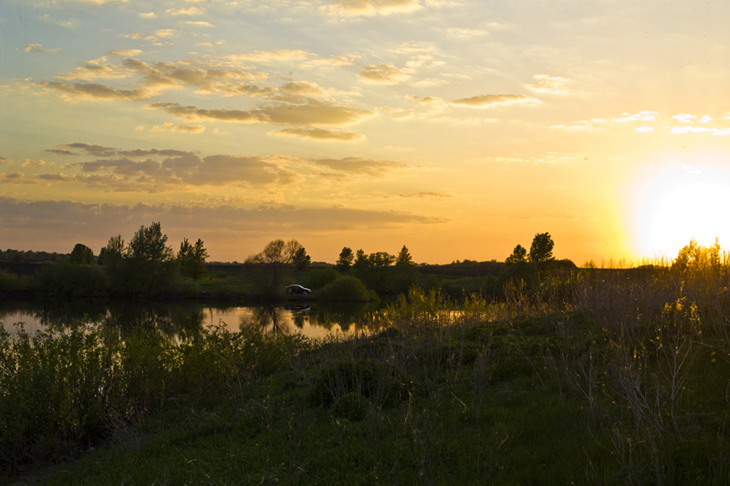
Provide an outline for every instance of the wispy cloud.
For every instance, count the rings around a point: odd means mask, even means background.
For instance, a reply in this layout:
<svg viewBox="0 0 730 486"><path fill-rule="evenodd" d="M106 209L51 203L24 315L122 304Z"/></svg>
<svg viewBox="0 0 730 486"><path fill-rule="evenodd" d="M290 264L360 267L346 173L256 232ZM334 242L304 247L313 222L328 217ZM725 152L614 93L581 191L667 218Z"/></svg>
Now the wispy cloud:
<svg viewBox="0 0 730 486"><path fill-rule="evenodd" d="M463 98L451 101L451 104L465 106L473 108L486 108L500 105L523 104L534 104L541 103L541 101L531 96L514 94L502 94L494 95L487 94L467 98Z"/></svg>
<svg viewBox="0 0 730 486"><path fill-rule="evenodd" d="M384 63L364 67L358 76L365 81L370 83L391 85L399 84L409 79L410 75L390 64Z"/></svg>
<svg viewBox="0 0 730 486"><path fill-rule="evenodd" d="M290 136L319 141L333 141L354 142L358 142L366 139L363 135L350 132L335 131L318 128L289 128L284 130L267 132L269 135L286 136Z"/></svg>
<svg viewBox="0 0 730 486"><path fill-rule="evenodd" d="M198 16L204 14L204 10L200 8L196 7L191 7L187 8L174 9L172 8L165 11L166 14L174 16Z"/></svg>
<svg viewBox="0 0 730 486"><path fill-rule="evenodd" d="M555 77L544 74L539 74L532 76L536 83L524 85L529 89L537 93L560 94L567 94L566 84L571 80L561 77Z"/></svg>
<svg viewBox="0 0 730 486"><path fill-rule="evenodd" d="M47 48L40 44L29 44L24 47L25 52L51 53L56 52L62 50L59 48Z"/></svg>
<svg viewBox="0 0 730 486"><path fill-rule="evenodd" d="M354 123L373 115L373 112L366 110L359 110L343 106L339 106L315 100L309 99L305 104L293 104L283 103L267 105L254 110L214 109L206 109L166 102L154 103L149 106L179 117L190 120L211 119L232 122L290 125L344 125Z"/></svg>
<svg viewBox="0 0 730 486"><path fill-rule="evenodd" d="M143 53L143 51L139 49L127 49L125 50L113 50L109 51L109 53L114 55L128 57L132 57L137 56Z"/></svg>
<svg viewBox="0 0 730 486"><path fill-rule="evenodd" d="M325 12L334 15L344 17L359 17L364 16L387 15L399 13L406 13L416 11L424 8L419 1L415 0L338 0L320 8Z"/></svg>

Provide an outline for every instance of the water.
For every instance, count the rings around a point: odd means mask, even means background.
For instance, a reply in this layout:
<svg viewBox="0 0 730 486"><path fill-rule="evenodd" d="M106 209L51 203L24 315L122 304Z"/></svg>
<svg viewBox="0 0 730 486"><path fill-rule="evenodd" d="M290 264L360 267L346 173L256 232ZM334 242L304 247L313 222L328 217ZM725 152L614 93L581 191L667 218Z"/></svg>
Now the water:
<svg viewBox="0 0 730 486"><path fill-rule="evenodd" d="M174 339L185 339L211 326L222 326L236 333L243 327L254 327L271 334L300 333L311 338L322 338L332 334L350 334L365 330L377 305L359 303L340 305L299 304L271 306L219 306L194 302L174 303L97 302L93 301L68 302L62 305L41 305L30 302L11 302L0 302L0 324L11 333L16 333L15 323L22 322L26 331L31 333L46 328L64 329L78 322L100 324L116 328L121 332L130 331L137 327L156 329L160 333Z"/></svg>

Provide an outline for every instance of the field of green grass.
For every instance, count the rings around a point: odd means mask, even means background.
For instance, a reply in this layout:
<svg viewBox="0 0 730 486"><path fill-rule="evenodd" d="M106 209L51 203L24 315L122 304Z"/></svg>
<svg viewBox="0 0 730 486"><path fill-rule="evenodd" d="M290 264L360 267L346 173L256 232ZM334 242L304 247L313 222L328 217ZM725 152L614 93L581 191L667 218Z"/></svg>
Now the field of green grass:
<svg viewBox="0 0 730 486"><path fill-rule="evenodd" d="M506 299L492 302L475 296L455 304L435 293L414 291L371 315L367 332L352 338L313 342L297 336L266 336L248 329L236 334L217 328L175 343L149 331L119 335L97 327L0 338L0 442L0 483L10 484L42 478L37 484L624 484L729 484L730 470L730 266L718 264L679 268L661 266L620 270L585 269L543 277L528 288L518 282L505 290Z"/></svg>

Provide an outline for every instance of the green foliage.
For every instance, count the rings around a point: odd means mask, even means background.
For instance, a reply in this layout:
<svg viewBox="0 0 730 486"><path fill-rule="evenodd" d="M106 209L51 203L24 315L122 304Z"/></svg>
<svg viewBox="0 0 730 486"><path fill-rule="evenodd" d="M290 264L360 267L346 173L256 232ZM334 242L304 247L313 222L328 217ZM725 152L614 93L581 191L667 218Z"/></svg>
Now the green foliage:
<svg viewBox="0 0 730 486"><path fill-rule="evenodd" d="M372 299L372 297L363 283L355 277L349 276L341 276L329 284L328 284L315 294L320 300L332 302L364 302Z"/></svg>
<svg viewBox="0 0 730 486"><path fill-rule="evenodd" d="M336 265L337 269L341 272L346 272L352 267L355 257L351 248L347 247L344 247L339 255Z"/></svg>
<svg viewBox="0 0 730 486"><path fill-rule="evenodd" d="M413 265L412 257L409 251L405 245L404 245L397 256L395 260L395 265Z"/></svg>
<svg viewBox="0 0 730 486"><path fill-rule="evenodd" d="M361 359L337 362L326 367L317 378L311 390L311 399L313 404L329 407L346 396L354 394L360 395L378 406L395 406L408 397L408 385L406 375L399 369L386 363L371 359ZM354 401L348 397L347 402ZM344 403L340 408L346 408Z"/></svg>
<svg viewBox="0 0 730 486"><path fill-rule="evenodd" d="M44 297L55 300L94 297L106 297L108 290L108 281L105 275L98 267L74 265L69 263L59 263L45 266L34 278L38 289Z"/></svg>
<svg viewBox="0 0 730 486"><path fill-rule="evenodd" d="M310 270L307 275L304 286L313 290L320 289L333 282L340 276L339 272L332 267L326 267L324 268L315 268Z"/></svg>
<svg viewBox="0 0 730 486"><path fill-rule="evenodd" d="M672 264L672 269L680 272L691 271L701 271L707 269L719 268L722 263L723 255L721 255L721 249L718 238L716 238L714 244L707 248L701 245L700 246L694 238L679 251L676 259Z"/></svg>
<svg viewBox="0 0 730 486"><path fill-rule="evenodd" d="M69 263L74 264L91 264L96 262L93 252L89 247L78 242L74 247L70 255Z"/></svg>
<svg viewBox="0 0 730 486"><path fill-rule="evenodd" d="M554 243L549 233L537 233L533 239L529 253L529 262L538 264L550 261L553 257L552 252L554 245Z"/></svg>
<svg viewBox="0 0 730 486"><path fill-rule="evenodd" d="M505 264L509 266L526 262L527 251L525 248L518 244L513 251L513 253L505 260Z"/></svg>
<svg viewBox="0 0 730 486"><path fill-rule="evenodd" d="M172 260L174 254L172 248L167 245L167 236L163 234L160 222L153 222L149 227L142 226L137 230L129 244L129 256L134 259L149 263L164 263Z"/></svg>
<svg viewBox="0 0 730 486"><path fill-rule="evenodd" d="M199 280L206 275L205 261L209 256L202 240L198 239L194 245L190 244L186 238L184 238L177 256L178 263L179 263L182 275L195 280Z"/></svg>
<svg viewBox="0 0 730 486"><path fill-rule="evenodd" d="M26 292L32 289L31 284L31 278L27 276L20 276L10 271L4 269L0 269L0 295L18 295Z"/></svg>

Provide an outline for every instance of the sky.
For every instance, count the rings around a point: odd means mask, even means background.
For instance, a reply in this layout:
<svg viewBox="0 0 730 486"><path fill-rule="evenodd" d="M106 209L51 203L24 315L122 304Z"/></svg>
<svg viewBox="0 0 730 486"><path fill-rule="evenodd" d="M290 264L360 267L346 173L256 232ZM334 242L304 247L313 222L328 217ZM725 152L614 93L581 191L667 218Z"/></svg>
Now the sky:
<svg viewBox="0 0 730 486"><path fill-rule="evenodd" d="M555 242L554 255L577 264L672 256L694 236L703 245L730 243L730 75L730 2L586 0L271 0L0 0L0 248L69 253L77 242L98 252L114 234L129 240L137 228L159 221L175 250L183 238L204 240L212 261L243 261L274 239L298 239L315 261L335 262L343 247L395 254L406 244L416 262L449 263L455 260L504 260L518 243L528 248L535 233L549 232Z"/></svg>

